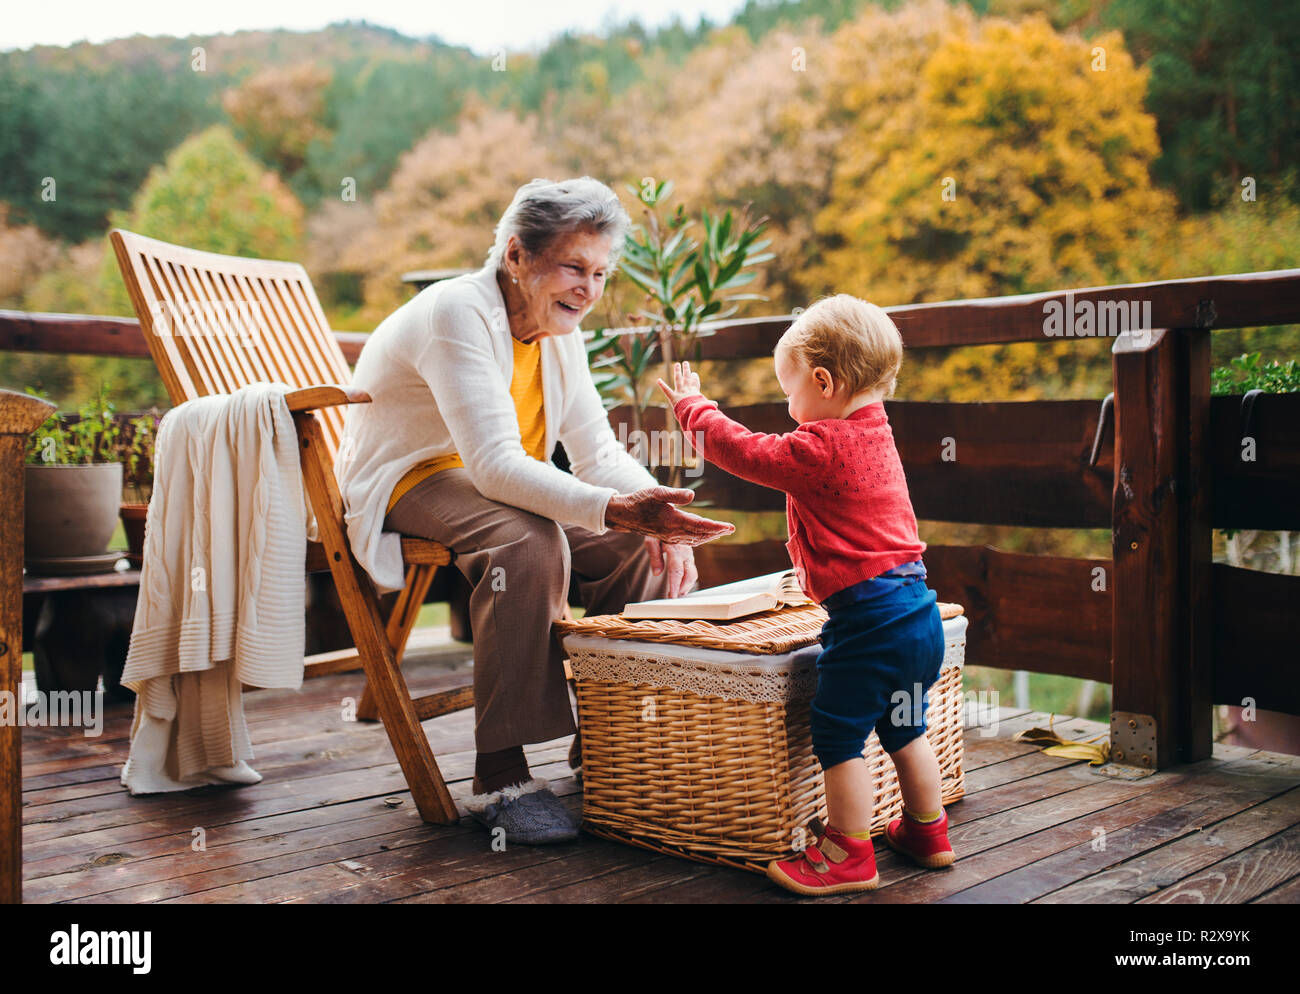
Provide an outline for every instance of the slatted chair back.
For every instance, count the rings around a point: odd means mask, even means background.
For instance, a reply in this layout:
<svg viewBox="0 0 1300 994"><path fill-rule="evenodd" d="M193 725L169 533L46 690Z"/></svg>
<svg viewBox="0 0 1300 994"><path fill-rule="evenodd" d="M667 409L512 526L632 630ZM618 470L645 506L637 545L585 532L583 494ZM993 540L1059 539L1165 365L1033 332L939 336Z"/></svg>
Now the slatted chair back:
<svg viewBox="0 0 1300 994"><path fill-rule="evenodd" d="M323 384L349 385L352 376L305 269L298 263L241 258L182 247L116 228L110 236L129 291L148 346L173 404L212 394L229 394L253 382L278 382L296 389ZM344 407L336 406L317 411L332 464L336 456L343 429Z"/></svg>

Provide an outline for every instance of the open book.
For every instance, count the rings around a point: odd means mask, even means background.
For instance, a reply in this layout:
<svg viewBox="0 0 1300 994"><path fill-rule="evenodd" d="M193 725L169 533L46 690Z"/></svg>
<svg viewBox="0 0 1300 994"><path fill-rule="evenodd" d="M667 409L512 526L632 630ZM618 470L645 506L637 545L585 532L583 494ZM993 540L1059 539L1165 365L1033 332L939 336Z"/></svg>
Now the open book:
<svg viewBox="0 0 1300 994"><path fill-rule="evenodd" d="M690 620L730 620L781 607L815 603L802 592L794 569L696 591L677 598L660 599L628 604L622 613L625 618L668 618Z"/></svg>

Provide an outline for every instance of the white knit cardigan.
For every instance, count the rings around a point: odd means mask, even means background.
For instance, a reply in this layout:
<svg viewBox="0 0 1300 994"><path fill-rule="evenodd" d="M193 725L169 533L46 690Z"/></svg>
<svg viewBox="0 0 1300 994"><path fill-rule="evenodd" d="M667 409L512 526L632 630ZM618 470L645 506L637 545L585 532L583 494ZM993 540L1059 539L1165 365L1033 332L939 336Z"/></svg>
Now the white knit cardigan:
<svg viewBox="0 0 1300 994"><path fill-rule="evenodd" d="M373 402L350 407L336 468L345 509L345 523L353 552L382 593L405 585L399 534L382 531L389 498L402 475L422 461L453 452L458 452L475 487L485 497L561 522L580 525L600 535L608 530L603 518L610 497L659 483L616 439L589 370L581 330L540 340L545 420L545 463L525 454L510 389L515 354L504 301L492 266L428 287L385 319L365 342L352 383L369 394ZM549 462L557 441L563 443L573 472L568 474Z"/></svg>

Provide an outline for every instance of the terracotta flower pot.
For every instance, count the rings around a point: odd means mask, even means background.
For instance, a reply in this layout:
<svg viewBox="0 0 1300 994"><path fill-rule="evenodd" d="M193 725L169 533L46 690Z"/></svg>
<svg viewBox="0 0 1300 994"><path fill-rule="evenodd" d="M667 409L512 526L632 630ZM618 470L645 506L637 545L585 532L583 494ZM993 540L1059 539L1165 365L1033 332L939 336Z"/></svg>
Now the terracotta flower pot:
<svg viewBox="0 0 1300 994"><path fill-rule="evenodd" d="M25 559L29 561L101 556L105 553L116 527L121 499L123 468L119 462L84 465L27 465L25 480Z"/></svg>
<svg viewBox="0 0 1300 994"><path fill-rule="evenodd" d="M137 569L141 567L147 514L149 505L145 503L121 504L120 513L128 545L127 558L133 567Z"/></svg>

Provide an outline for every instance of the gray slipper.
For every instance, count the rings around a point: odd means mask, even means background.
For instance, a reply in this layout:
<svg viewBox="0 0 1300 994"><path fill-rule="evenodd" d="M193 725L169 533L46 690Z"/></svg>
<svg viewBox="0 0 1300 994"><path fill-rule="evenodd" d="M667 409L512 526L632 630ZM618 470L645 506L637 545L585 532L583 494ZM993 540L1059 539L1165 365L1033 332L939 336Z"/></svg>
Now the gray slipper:
<svg viewBox="0 0 1300 994"><path fill-rule="evenodd" d="M502 828L506 844L515 843L534 845L572 841L579 836L579 827L562 803L549 789L547 781L535 778L527 782L487 794L473 795L465 801L465 805L471 816L490 832Z"/></svg>

